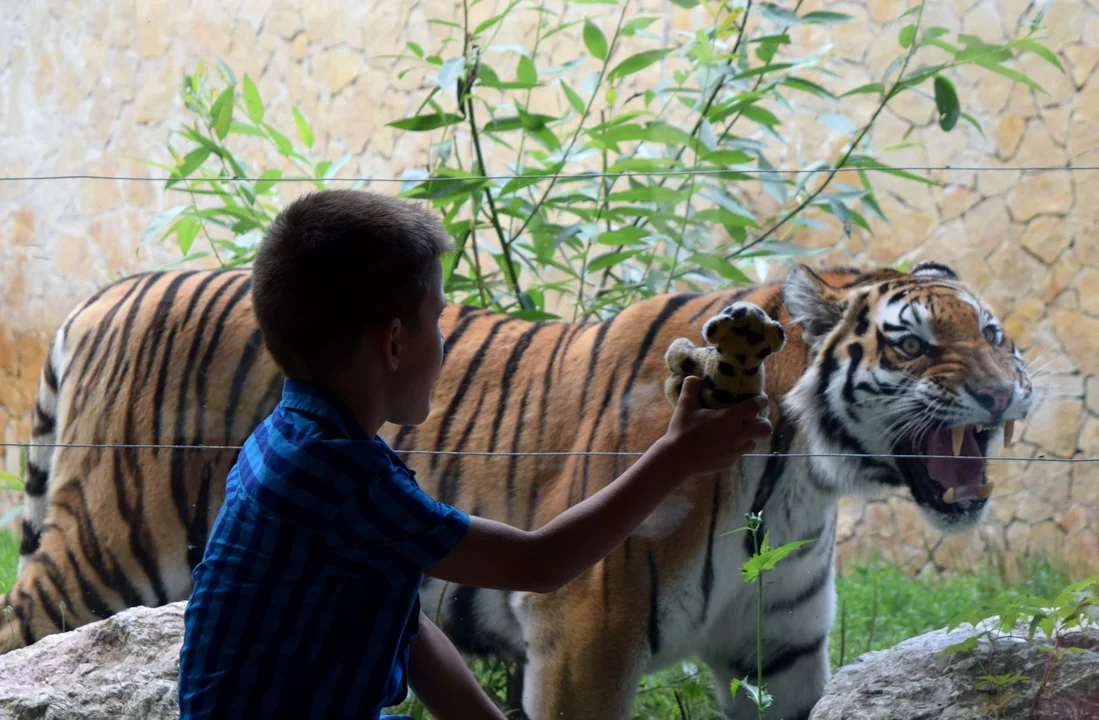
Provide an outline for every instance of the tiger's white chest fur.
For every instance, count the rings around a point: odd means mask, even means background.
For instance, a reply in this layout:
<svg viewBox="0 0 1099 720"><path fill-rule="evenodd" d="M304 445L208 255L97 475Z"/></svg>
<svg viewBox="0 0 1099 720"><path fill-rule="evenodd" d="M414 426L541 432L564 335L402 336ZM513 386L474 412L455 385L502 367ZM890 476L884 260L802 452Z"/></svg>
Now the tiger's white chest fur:
<svg viewBox="0 0 1099 720"><path fill-rule="evenodd" d="M800 708L814 692L818 694L828 676L826 638L834 616L834 594L832 565L837 498L813 481L807 459L774 457L743 457L740 468L731 471L725 481L713 540L709 589L704 579L706 559L702 552L686 557L675 576L664 575L654 609L660 640L656 652L643 655L640 672L651 672L689 658L699 658L709 666L717 681L717 698L727 717L740 717L746 710L727 693L731 678L756 677L758 585L745 582L741 568L749 558L750 533L736 530L746 524L746 516L771 487L762 511L764 526L771 548L799 540L815 540L784 558L763 577L763 629L764 663L774 671L763 676L769 689L778 688L785 695L778 707ZM450 614L460 614L481 650L523 657L528 623L519 594L468 588L464 599L451 586L440 604L443 583L432 582L424 587L422 608L430 615L438 608L444 621ZM656 523L659 534L674 533L677 514L683 516L674 493L663 507L669 516ZM792 437L788 443L761 444L756 452L805 453L803 442Z"/></svg>
<svg viewBox="0 0 1099 720"><path fill-rule="evenodd" d="M749 457L742 460L742 473L715 535L713 549L713 586L703 622L697 622L705 604L698 567L685 573L667 588L660 605L662 637L668 639L648 664L651 671L691 656L701 656L715 673L741 677L750 669L754 677L759 585L745 582L742 567L749 558L750 533L744 527L760 489L769 458ZM772 478L773 489L761 513L765 525L757 538L761 542L765 531L772 549L795 540L814 540L788 555L763 576L763 633L766 659L770 647L809 644L827 633L832 624L834 603L832 571L836 499L812 485L806 460L788 457L780 475ZM801 452L794 446L787 452Z"/></svg>

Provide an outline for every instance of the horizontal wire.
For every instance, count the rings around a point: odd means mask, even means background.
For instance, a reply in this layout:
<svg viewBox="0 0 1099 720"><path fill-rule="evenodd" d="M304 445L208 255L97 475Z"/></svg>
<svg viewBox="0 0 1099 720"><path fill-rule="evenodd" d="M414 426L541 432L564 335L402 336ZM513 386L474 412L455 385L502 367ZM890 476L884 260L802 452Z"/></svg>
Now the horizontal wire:
<svg viewBox="0 0 1099 720"><path fill-rule="evenodd" d="M171 444L110 444L24 443L2 442L0 447L34 448L138 449L208 450L212 451L241 450L244 446L236 445ZM463 451L394 449L399 454L421 455L517 457L524 456L642 456L644 452L598 451L529 451L525 452L491 451ZM746 453L742 457L778 457L797 458L820 457L927 459L964 459L968 456L905 454L838 453ZM1099 462L1099 458L1057 458L1041 455L1033 457L1001 456L980 456L984 460L1028 462L1033 461L1069 463Z"/></svg>
<svg viewBox="0 0 1099 720"><path fill-rule="evenodd" d="M982 172L1033 171L1099 171L1099 165L1013 166L996 167L943 165L862 167L853 165L838 167L776 169L754 168L697 169L639 171L509 175L477 175L450 177L411 178L373 177L286 177L274 178L252 177L164 177L76 174L0 177L0 182L15 182L71 180L115 180L147 182L191 181L255 182L262 181L274 183L331 181L384 183L457 182L488 180L519 180L590 179L626 177L654 177L696 175L717 175L734 173L753 174L806 174L848 171L890 172L897 171L971 171Z"/></svg>

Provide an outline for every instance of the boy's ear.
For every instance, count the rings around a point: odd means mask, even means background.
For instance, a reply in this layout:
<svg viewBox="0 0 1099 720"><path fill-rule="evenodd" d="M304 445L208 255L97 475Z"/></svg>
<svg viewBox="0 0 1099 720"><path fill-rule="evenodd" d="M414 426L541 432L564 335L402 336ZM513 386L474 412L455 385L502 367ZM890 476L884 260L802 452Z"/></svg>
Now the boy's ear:
<svg viewBox="0 0 1099 720"><path fill-rule="evenodd" d="M811 345L822 339L839 323L843 315L841 304L843 300L842 293L831 287L818 275L806 266L797 263L790 271L785 282L785 302L792 319L802 327L804 335Z"/></svg>
<svg viewBox="0 0 1099 720"><path fill-rule="evenodd" d="M372 345L375 353L381 358L383 366L392 373L399 369L401 357L403 351L404 339L401 332L402 328L400 319L395 318L377 328L368 330L362 342L363 350Z"/></svg>

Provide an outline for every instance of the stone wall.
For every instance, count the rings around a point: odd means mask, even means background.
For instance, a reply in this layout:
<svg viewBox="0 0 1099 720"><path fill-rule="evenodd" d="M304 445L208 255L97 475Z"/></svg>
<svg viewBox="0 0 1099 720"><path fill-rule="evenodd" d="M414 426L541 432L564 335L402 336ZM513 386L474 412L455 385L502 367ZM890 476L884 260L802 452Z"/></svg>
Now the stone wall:
<svg viewBox="0 0 1099 720"><path fill-rule="evenodd" d="M159 174L134 158L165 160L164 143L186 116L176 93L183 73L220 55L239 73L254 77L273 117L288 129L290 101L300 102L316 128L319 155L354 154L345 175L394 176L421 157L421 138L398 135L384 123L411 113L423 94L417 74L397 78L391 58L409 39L434 48L445 29L426 23L432 16L458 19L461 4L440 0L422 2L205 0L163 1L45 0L9 5L8 31L0 47L0 168L5 176L85 173L144 176ZM875 223L873 236L858 230L836 244L839 230L800 234L798 243L835 246L816 262L885 263L929 258L950 263L983 292L1032 360L1045 367L1043 401L1007 455L1056 458L1099 456L1099 206L1099 171L933 171L942 187L928 188L880 174L873 179L891 224ZM0 435L6 443L27 440L34 392L49 335L78 300L120 273L152 268L177 256L173 247L138 247L138 240L154 213L167 204L160 185L148 182L59 180L0 184ZM909 92L881 116L871 138L876 149L899 143L912 123L914 146L889 153L892 164L969 167L1076 166L1099 163L1099 11L1095 0L1054 0L1048 9L1046 41L1066 66L1065 75L1030 55L1019 66L1045 88L1043 94L989 72L960 71L954 75L964 107L983 124L984 135L967 126L945 135L935 127L932 103ZM944 539L927 528L913 505L901 495L844 504L839 558L843 564L875 552L916 572L970 567L983 557L1043 554L1099 569L1099 464L998 463L992 522L978 534ZM883 25L908 4L903 0L825 3L857 18L847 25L797 28L794 44L817 48L829 43L851 86L879 77L897 51L895 25ZM1010 35L1029 0L944 0L929 4L924 22L997 40ZM845 138L814 121L813 104L801 101L790 133L803 154L834 154ZM661 0L636 3L664 20L651 29L666 34L696 26L699 16ZM581 46L576 32L556 35L548 49L557 60L574 57ZM607 27L613 7L570 5L571 17L594 16ZM474 7L477 20L501 9L496 0ZM530 27L519 24L498 40L529 35ZM867 97L854 116L862 121L872 108ZM9 448L3 463L14 471L18 454ZM490 170L501 170L504 158L489 158ZM659 66L638 81L656 80ZM802 11L826 4L811 0Z"/></svg>

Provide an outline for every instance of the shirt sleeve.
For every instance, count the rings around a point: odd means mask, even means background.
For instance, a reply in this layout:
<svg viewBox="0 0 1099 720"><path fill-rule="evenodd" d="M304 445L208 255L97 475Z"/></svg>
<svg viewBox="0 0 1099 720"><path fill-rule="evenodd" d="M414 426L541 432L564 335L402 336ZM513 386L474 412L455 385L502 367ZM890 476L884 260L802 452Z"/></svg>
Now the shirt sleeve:
<svg viewBox="0 0 1099 720"><path fill-rule="evenodd" d="M470 520L467 514L449 505L437 501L424 493L412 476L401 468L390 466L385 471L361 484L343 509L342 520L350 544L355 550L371 554L371 566L388 561L412 565L421 571L441 559L457 545L468 528Z"/></svg>

